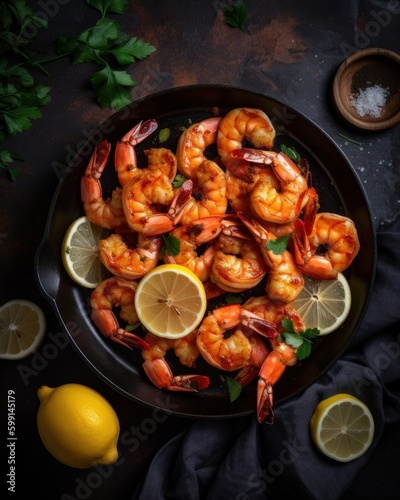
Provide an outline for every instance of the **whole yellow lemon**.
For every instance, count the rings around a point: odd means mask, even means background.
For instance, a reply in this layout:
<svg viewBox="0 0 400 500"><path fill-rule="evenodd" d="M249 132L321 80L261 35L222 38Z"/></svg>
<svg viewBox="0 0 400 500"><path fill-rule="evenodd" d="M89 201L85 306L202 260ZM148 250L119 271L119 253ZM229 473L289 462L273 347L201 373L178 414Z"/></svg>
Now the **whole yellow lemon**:
<svg viewBox="0 0 400 500"><path fill-rule="evenodd" d="M120 427L117 415L112 407L106 399L96 391L86 386L79 384L70 383L53 388L42 386L37 390L40 403L37 415L37 424L40 437L47 450L58 460L64 464L73 467L82 469L91 467L97 464L109 464L115 462L118 458L117 442L119 437Z"/></svg>

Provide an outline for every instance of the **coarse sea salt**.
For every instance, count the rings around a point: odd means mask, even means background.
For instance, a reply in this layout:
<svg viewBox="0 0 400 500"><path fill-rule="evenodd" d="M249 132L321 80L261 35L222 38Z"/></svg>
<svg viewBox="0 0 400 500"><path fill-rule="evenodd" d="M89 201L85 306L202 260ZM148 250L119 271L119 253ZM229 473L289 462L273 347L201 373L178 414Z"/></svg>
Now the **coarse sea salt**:
<svg viewBox="0 0 400 500"><path fill-rule="evenodd" d="M360 117L364 117L366 115L376 118L380 116L382 109L386 102L389 94L389 90L378 85L374 85L360 90L356 93L350 95L350 105L355 108L357 113Z"/></svg>

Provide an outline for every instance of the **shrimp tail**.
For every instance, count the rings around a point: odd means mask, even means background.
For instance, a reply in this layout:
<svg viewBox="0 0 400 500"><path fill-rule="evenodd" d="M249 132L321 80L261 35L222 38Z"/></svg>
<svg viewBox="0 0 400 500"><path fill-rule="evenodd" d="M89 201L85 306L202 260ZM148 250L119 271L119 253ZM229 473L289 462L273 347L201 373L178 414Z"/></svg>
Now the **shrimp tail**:
<svg viewBox="0 0 400 500"><path fill-rule="evenodd" d="M99 180L106 165L111 148L111 144L104 140L94 150L84 174L81 180L81 195L83 204L90 203L95 199L100 198L102 195L101 185L99 184Z"/></svg>
<svg viewBox="0 0 400 500"><path fill-rule="evenodd" d="M257 417L259 424L266 420L266 423L272 424L274 420L273 403L273 386L280 378L285 370L286 366L280 354L272 350L265 360L260 370L257 391Z"/></svg>
<svg viewBox="0 0 400 500"><path fill-rule="evenodd" d="M274 156L276 156L276 153L270 153L272 152L257 149L247 148L240 148L233 150L231 154L235 158L245 160L250 162L259 163L266 165L271 165L273 161Z"/></svg>
<svg viewBox="0 0 400 500"><path fill-rule="evenodd" d="M93 310L92 317L93 321L102 334L113 341L130 349L134 347L142 350L150 348L147 342L137 335L127 331L119 326L117 319L112 311L99 309L97 310Z"/></svg>
<svg viewBox="0 0 400 500"><path fill-rule="evenodd" d="M134 146L136 145L153 133L158 127L158 122L154 119L150 119L145 122L141 121L137 124L130 130L128 131L122 139L122 142L126 142Z"/></svg>
<svg viewBox="0 0 400 500"><path fill-rule="evenodd" d="M168 213L156 213L150 216L144 227L143 233L148 236L153 236L163 234L172 231L179 222L183 214L183 211L190 198L193 187L193 182L190 180L186 180L179 189L169 208Z"/></svg>
<svg viewBox="0 0 400 500"><path fill-rule="evenodd" d="M315 279L336 279L338 274L337 270L333 267L331 262L323 256L312 252L309 243L307 233L307 226L301 219L295 220L292 247L295 260L301 272Z"/></svg>
<svg viewBox="0 0 400 500"><path fill-rule="evenodd" d="M280 335L277 329L275 324L269 321L262 318L258 315L244 309L242 309L241 314L241 323L246 326L257 332L266 338L275 339Z"/></svg>
<svg viewBox="0 0 400 500"><path fill-rule="evenodd" d="M142 365L145 372L154 385L160 389L166 389L171 391L186 392L196 392L200 389L206 389L209 385L209 379L207 376L197 375L183 375L174 377L168 364L163 357L151 360L146 360Z"/></svg>

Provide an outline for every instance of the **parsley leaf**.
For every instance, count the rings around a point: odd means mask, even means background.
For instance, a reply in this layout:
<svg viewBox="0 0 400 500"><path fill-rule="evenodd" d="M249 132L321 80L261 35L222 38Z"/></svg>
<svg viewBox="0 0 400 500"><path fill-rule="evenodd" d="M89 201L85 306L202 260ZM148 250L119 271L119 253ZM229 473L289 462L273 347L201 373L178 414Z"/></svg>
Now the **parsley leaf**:
<svg viewBox="0 0 400 500"><path fill-rule="evenodd" d="M228 304L232 304L241 303L241 298L237 295L233 293L227 293L225 296L225 302Z"/></svg>
<svg viewBox="0 0 400 500"><path fill-rule="evenodd" d="M142 40L132 37L123 44L109 51L113 54L119 63L119 64L124 65L133 64L137 60L141 60L147 57L152 54L155 50L155 48Z"/></svg>
<svg viewBox="0 0 400 500"><path fill-rule="evenodd" d="M155 51L154 47L147 43L134 37L130 37L122 32L118 23L103 16L95 25L85 30L78 35L71 38L63 37L58 40L57 49L60 54L71 54L73 63L77 64L89 62L93 62L101 66L100 70L91 75L90 80L97 97L97 101L102 108L109 107L113 109L118 109L132 102L129 88L137 85L127 72L113 69L111 65L111 60L115 61L121 66L128 65L145 58ZM96 9L101 3L106 11L111 1L95 1Z"/></svg>
<svg viewBox="0 0 400 500"><path fill-rule="evenodd" d="M109 65L107 65L101 70L92 74L90 80L97 95L97 101L103 109L109 106L114 109L118 109L131 103L131 96L128 87L132 87L136 85L128 73L124 71L116 71L111 69Z"/></svg>
<svg viewBox="0 0 400 500"><path fill-rule="evenodd" d="M175 177L172 183L172 184L175 189L180 188L187 179L186 178L186 177L181 174L178 173Z"/></svg>
<svg viewBox="0 0 400 500"><path fill-rule="evenodd" d="M169 253L167 254L172 257L178 255L180 252L180 240L174 236L169 235L169 236L162 235L163 239L163 246L160 253L160 254L161 259L165 254L165 253Z"/></svg>
<svg viewBox="0 0 400 500"><path fill-rule="evenodd" d="M302 360L306 358L310 355L313 341L317 338L320 332L318 328L309 328L303 331L297 332L295 331L292 320L289 318L284 318L281 323L285 331L280 334L281 339L283 339L287 344L296 349L296 356L298 360Z"/></svg>
<svg viewBox="0 0 400 500"><path fill-rule="evenodd" d="M231 402L235 401L239 396L241 392L242 388L242 387L238 381L233 378L227 375L226 380L227 384L229 393L230 401Z"/></svg>
<svg viewBox="0 0 400 500"><path fill-rule="evenodd" d="M8 173L12 181L15 181L19 174L18 170L9 166L10 164L14 162L14 160L23 160L23 158L19 155L17 153L11 152L7 150L1 150L0 153L0 168L1 168L5 169Z"/></svg>
<svg viewBox="0 0 400 500"><path fill-rule="evenodd" d="M244 33L249 34L248 30L243 26L248 17L248 14L246 10L246 7L243 0L239 0L230 8L228 7L223 10L224 15L226 24L232 27L239 27Z"/></svg>
<svg viewBox="0 0 400 500"><path fill-rule="evenodd" d="M301 159L301 157L297 151L293 148L286 146L283 143L281 146L281 151L289 158L296 163L299 163Z"/></svg>
<svg viewBox="0 0 400 500"><path fill-rule="evenodd" d="M265 245L266 248L271 251L276 255L278 255L282 254L286 250L288 242L292 236L292 234L291 234L284 236L274 239L269 240Z"/></svg>
<svg viewBox="0 0 400 500"><path fill-rule="evenodd" d="M112 13L123 14L128 4L129 0L88 0L88 4L93 7L97 9L101 12L103 18L108 13Z"/></svg>
<svg viewBox="0 0 400 500"><path fill-rule="evenodd" d="M141 325L141 323L139 322L131 325L126 325L125 328L126 331L132 331L140 327Z"/></svg>

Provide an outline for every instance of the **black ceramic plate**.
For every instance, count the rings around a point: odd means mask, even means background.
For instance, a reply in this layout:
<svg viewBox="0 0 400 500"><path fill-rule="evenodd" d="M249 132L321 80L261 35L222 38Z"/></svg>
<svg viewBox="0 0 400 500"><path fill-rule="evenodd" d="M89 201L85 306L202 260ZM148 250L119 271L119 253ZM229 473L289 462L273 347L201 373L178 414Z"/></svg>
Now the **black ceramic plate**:
<svg viewBox="0 0 400 500"><path fill-rule="evenodd" d="M115 114L99 127L91 139L79 144L79 155L69 166L53 200L44 237L36 255L35 270L39 284L77 350L95 372L113 387L127 397L144 405L162 409L177 415L208 418L240 416L254 412L256 403L256 383L246 387L235 402L230 403L226 385L219 372L200 359L195 371L210 375L211 383L208 389L198 393L181 393L157 390L145 376L141 366L142 360L140 352L129 350L103 337L97 330L90 319L89 300L90 290L79 287L66 274L60 256L61 243L65 232L72 221L84 214L80 197L80 180L95 145L105 138L113 145L138 121L156 118L160 129L169 127L171 134L168 142L161 145L174 150L183 127L212 115L217 107L221 115L235 107L252 107L264 110L271 118L279 134L276 141L276 149L282 144L295 147L309 161L314 186L318 189L322 210L344 214L353 219L358 229L361 245L360 252L346 273L352 292L352 305L350 313L344 324L333 334L318 339L310 357L285 371L274 390L276 404L298 393L311 384L339 358L356 332L366 308L374 275L376 255L374 234L367 199L358 179L350 164L331 140L318 126L293 109L265 96L236 88L216 86L188 86L158 93L142 99ZM109 165L103 179L104 196L108 196L117 183L111 155ZM139 154L143 149L159 146L157 132L137 147ZM182 367L171 357L174 373L182 373Z"/></svg>

